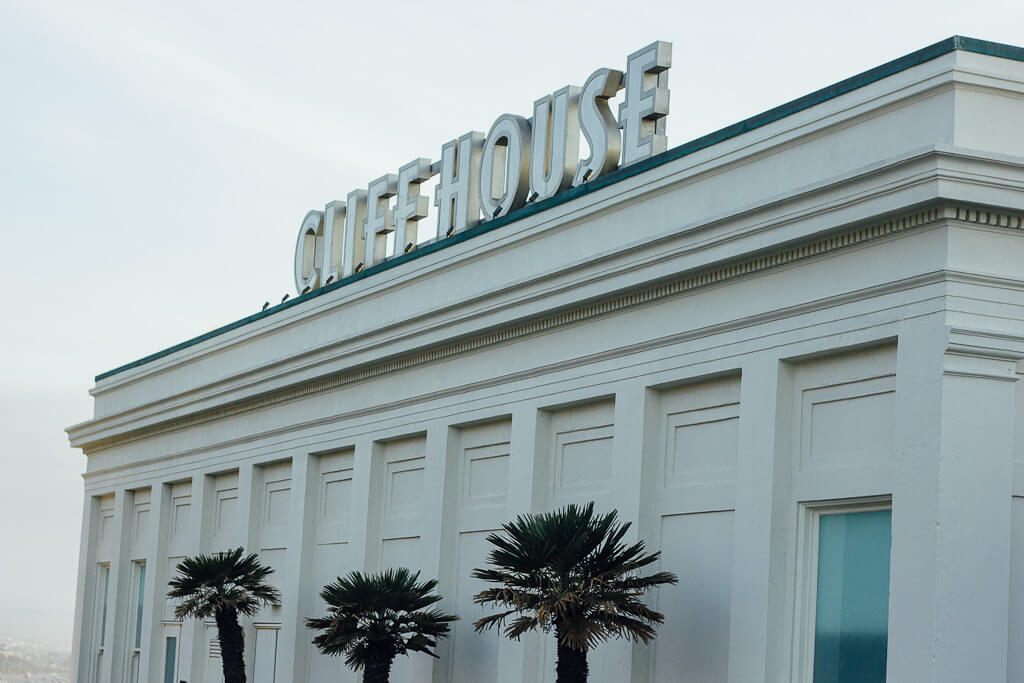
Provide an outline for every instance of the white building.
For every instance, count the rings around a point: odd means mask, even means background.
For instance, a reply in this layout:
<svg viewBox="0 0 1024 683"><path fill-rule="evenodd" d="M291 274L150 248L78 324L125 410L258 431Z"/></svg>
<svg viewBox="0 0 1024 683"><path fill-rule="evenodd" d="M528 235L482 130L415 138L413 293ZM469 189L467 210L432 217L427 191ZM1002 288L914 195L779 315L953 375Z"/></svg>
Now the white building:
<svg viewBox="0 0 1024 683"><path fill-rule="evenodd" d="M186 555L243 545L273 567L285 601L247 624L247 666L254 683L355 680L340 661L314 653L302 619L319 613L319 587L351 569L407 565L439 578L444 607L462 615L436 661L421 655L397 661L392 680L514 683L553 680L551 637L510 640L473 633L472 569L485 564L486 534L517 514L589 500L618 511L681 580L653 597L667 618L654 645L609 643L591 655L592 681L782 682L886 681L1024 682L1024 364L1024 49L955 37L716 133L628 165L432 243L340 279L247 319L97 377L94 418L68 429L72 444L88 454L75 638L76 682L218 681L220 665L213 626L174 620L164 593L175 564ZM346 241L352 263L382 255ZM836 661L877 673L835 673Z"/></svg>

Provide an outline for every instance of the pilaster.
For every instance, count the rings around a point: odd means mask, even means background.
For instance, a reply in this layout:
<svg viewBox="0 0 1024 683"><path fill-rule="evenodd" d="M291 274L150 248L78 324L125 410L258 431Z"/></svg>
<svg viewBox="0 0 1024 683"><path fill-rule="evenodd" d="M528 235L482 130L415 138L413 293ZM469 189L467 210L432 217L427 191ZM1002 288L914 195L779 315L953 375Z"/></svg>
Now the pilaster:
<svg viewBox="0 0 1024 683"><path fill-rule="evenodd" d="M306 453L295 452L291 461L291 487L288 539L289 543L282 592L281 632L279 636L277 667L279 680L304 681L308 679L307 668L311 634L305 626L305 617L311 615L312 607L302 588L310 579L310 566L315 525L314 506L309 503L309 498L315 494L317 473L313 457Z"/></svg>
<svg viewBox="0 0 1024 683"><path fill-rule="evenodd" d="M141 633L139 672L140 683L151 680L160 662L160 625L165 597L163 593L167 578L161 566L166 564L166 541L164 535L164 525L161 521L167 513L167 495L162 481L155 481L150 484L150 509L151 527L146 544L145 554L147 571L144 584L143 609L143 619Z"/></svg>
<svg viewBox="0 0 1024 683"><path fill-rule="evenodd" d="M739 682L756 683L768 680L771 626L773 558L773 540L776 536L775 508L788 499L789 471L786 451L778 448L781 362L773 352L749 357L742 367L741 374L736 481L736 504L733 520L733 553L729 634L729 680Z"/></svg>
<svg viewBox="0 0 1024 683"><path fill-rule="evenodd" d="M1009 591L1015 362L994 344L988 350L975 339L970 350L953 344L940 316L906 322L900 332L897 376L896 465L894 469L893 525L888 680L926 680L949 683L967 680L1000 683L1007 680L1008 613Z"/></svg>

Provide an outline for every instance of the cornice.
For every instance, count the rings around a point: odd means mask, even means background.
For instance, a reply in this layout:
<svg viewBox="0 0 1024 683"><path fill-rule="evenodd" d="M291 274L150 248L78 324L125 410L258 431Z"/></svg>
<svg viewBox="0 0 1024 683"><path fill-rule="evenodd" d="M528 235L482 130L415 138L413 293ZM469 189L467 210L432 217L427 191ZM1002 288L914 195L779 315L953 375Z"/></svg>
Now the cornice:
<svg viewBox="0 0 1024 683"><path fill-rule="evenodd" d="M286 386L280 389L141 427L91 439L84 433L76 438L77 427L70 429L74 445L88 452L195 426L335 390L358 382L443 360L587 321L602 316L724 283L910 231L950 221L998 229L1024 230L1024 215L963 205L943 205L924 208L895 217L846 230L798 244L780 247L748 257L708 266L629 291L616 293L532 318L519 320L502 326L346 369L340 372Z"/></svg>
<svg viewBox="0 0 1024 683"><path fill-rule="evenodd" d="M779 122L906 71L958 51L1024 62L1024 48L955 35L931 45L726 127L685 143L642 162L628 166L550 198L522 208L499 219L482 223L476 227L420 247L408 254L400 255L332 284L206 333L95 376L97 382L147 364L215 338L375 274L457 244L473 237L567 202L701 151ZM971 69L961 69L963 74L986 79L991 76Z"/></svg>

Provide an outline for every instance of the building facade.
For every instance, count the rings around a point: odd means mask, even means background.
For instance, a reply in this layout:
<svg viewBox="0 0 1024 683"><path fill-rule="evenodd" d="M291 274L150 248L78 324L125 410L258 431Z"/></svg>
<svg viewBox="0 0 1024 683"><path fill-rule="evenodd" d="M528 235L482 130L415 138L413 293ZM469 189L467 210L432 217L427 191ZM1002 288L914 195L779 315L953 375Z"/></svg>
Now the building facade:
<svg viewBox="0 0 1024 683"><path fill-rule="evenodd" d="M440 580L441 606L461 616L435 660L422 655L397 660L392 680L518 683L554 680L552 637L540 635L514 642L473 631L473 568L485 565L488 533L516 515L586 501L618 511L680 581L650 597L667 618L650 646L611 641L590 654L596 683L842 681L1020 682L1024 673L1024 338L1024 50L955 37L716 133L628 165L411 250L313 288L289 302L96 378L94 418L67 430L87 456L74 657L77 682L211 682L221 680L215 626L176 619L164 594L177 562L187 555L243 545L271 566L284 603L245 623L247 667L254 683L357 680L339 661L316 654L302 619L321 613L320 587L350 570L406 565ZM839 671L854 660L869 674Z"/></svg>

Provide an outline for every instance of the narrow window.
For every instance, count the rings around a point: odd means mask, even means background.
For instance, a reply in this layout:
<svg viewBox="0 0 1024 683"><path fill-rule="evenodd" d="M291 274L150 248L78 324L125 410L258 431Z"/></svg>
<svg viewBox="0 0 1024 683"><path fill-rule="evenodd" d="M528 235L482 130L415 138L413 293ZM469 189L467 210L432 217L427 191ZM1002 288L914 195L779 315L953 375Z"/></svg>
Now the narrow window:
<svg viewBox="0 0 1024 683"><path fill-rule="evenodd" d="M169 635L166 639L165 660L164 683L175 683L176 655L176 650L177 638Z"/></svg>
<svg viewBox="0 0 1024 683"><path fill-rule="evenodd" d="M135 626L134 647L137 650L141 648L141 644L143 617L144 593L146 570L146 566L145 562L136 563L138 568L137 597L136 620Z"/></svg>
<svg viewBox="0 0 1024 683"><path fill-rule="evenodd" d="M886 674L891 537L891 509L844 511L839 510L818 513L816 591L814 612L813 683L885 683Z"/></svg>
<svg viewBox="0 0 1024 683"><path fill-rule="evenodd" d="M101 587L100 591L102 596L101 601L102 606L101 610L100 633L100 640L99 645L101 649L105 646L105 635L107 618L109 591L109 583L110 569L109 565L104 564L100 566L100 572L99 583Z"/></svg>

